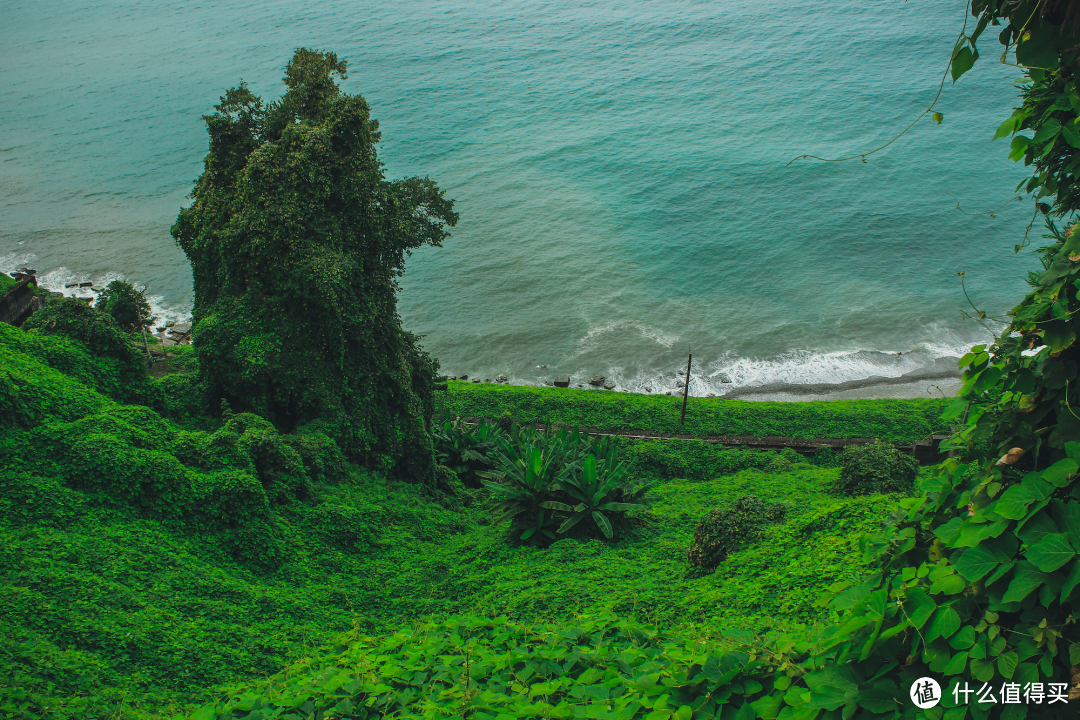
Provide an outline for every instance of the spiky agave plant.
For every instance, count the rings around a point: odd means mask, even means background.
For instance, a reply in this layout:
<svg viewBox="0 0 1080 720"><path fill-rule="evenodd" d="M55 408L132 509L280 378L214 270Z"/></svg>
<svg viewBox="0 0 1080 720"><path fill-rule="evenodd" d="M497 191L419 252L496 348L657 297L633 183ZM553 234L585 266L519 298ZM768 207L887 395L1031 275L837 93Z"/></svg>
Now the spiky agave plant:
<svg viewBox="0 0 1080 720"><path fill-rule="evenodd" d="M565 443L553 442L544 447L531 444L516 445L504 439L500 439L498 450L494 456L496 471L478 471L477 475L484 479L484 485L501 501L495 511L501 513L494 523L498 524L524 514L520 520L525 526L519 539L536 541L541 537L552 539L556 536L551 528L556 521L554 513L543 505L559 481L568 475L572 468L563 461L566 451Z"/></svg>
<svg viewBox="0 0 1080 720"><path fill-rule="evenodd" d="M613 447L609 447L609 454L598 463L596 455L588 454L581 463L580 474L572 474L559 482L559 488L579 502L573 505L556 501L543 501L542 506L549 509L570 513L558 530L558 534L566 533L583 519L590 517L607 539L613 538L612 523L606 513L620 513L648 507L643 496L652 483L646 483L631 487L625 482L630 469L623 463L619 463ZM616 501L618 496L624 501Z"/></svg>

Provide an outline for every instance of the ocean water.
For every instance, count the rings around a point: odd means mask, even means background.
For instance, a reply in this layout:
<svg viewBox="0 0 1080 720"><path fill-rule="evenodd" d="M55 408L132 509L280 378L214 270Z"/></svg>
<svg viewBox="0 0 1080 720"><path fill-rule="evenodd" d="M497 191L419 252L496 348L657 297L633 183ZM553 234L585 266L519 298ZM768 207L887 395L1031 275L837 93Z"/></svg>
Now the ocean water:
<svg viewBox="0 0 1080 720"><path fill-rule="evenodd" d="M400 295L400 315L449 373L535 384L565 374L579 384L600 373L629 391L671 392L693 348L693 395L772 383L839 383L875 375L898 376L987 339L987 330L960 313L970 309L956 272L963 270L972 302L993 316L1018 304L1035 257L1012 252L1030 218L1030 205L1014 202L994 215L981 214L1007 203L1026 169L1007 160L1007 143L989 139L1017 101L1018 69L999 64L996 34L988 32L977 67L954 85L948 80L936 108L945 114L940 126L926 116L894 144L861 162L788 161L805 154L835 157L864 152L887 142L932 101L965 14L964 3L920 1L832 4L767 0L576 2L561 0L226 2L0 0L0 271L30 264L48 287L122 277L147 287L160 320L186 318L192 301L190 270L167 232L200 170L208 143L201 117L241 78L268 101L281 95L283 67L297 46L335 51L350 64L344 90L364 95L381 125L387 176L430 175L455 201L462 218L443 248L423 248L409 259Z"/></svg>

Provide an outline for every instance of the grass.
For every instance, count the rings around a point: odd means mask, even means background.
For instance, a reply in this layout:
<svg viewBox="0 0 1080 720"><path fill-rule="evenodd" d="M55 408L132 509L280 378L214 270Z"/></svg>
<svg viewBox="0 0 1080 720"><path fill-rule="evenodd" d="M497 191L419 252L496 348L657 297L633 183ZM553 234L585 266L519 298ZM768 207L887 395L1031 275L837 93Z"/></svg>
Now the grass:
<svg viewBox="0 0 1080 720"><path fill-rule="evenodd" d="M459 416L496 418L507 412L519 423L557 422L571 426L595 428L607 432L647 431L656 434L681 434L699 437L721 436L790 437L802 439L872 437L899 443L913 443L946 428L940 417L944 409L944 400L904 400L898 399L822 401L795 403L738 401L719 398L689 398L685 425L680 424L682 397L618 393L603 390L521 386L450 381L445 402L445 409Z"/></svg>
<svg viewBox="0 0 1080 720"><path fill-rule="evenodd" d="M686 672L703 647L726 633L793 629L822 620L815 598L833 582L854 580L863 573L857 537L876 528L896 498L839 499L826 492L839 470L806 463L795 454L722 449L702 442L677 440L624 445L640 477L654 481L652 507L620 526L615 541L561 539L546 548L523 546L491 521L491 503L479 491L450 499L346 465L338 472L315 473L303 455L311 490L238 507L214 521L199 504L171 508L211 479L247 473L268 490L281 485L285 471L254 452L270 443L280 455L302 438L277 437L257 424L247 430L203 414L197 403L197 362L189 347L169 354L176 373L146 381L151 408L125 404L124 369L89 354L79 342L0 326L0 617L0 715L13 718L174 719L208 703L196 718L244 716L255 707L303 709L314 692L342 704L366 697L416 710L406 695L387 696L378 681L342 694L341 669L362 662L384 674L421 672L396 663L444 656L466 626L486 656L486 681L521 667L507 659L527 645L537 669L531 684L575 677L581 693L618 693L627 707L658 708L657 685L631 683L605 664L566 669L566 658L599 633L632 675ZM767 529L763 540L727 557L714 574L693 578L685 555L698 518L746 493L790 504L787 522ZM523 718L573 700L569 686L532 696L488 684L490 706ZM667 405L625 395L556 391L577 412L597 404L614 416L617 401L630 403L625 417L641 418L641 408L669 412ZM451 399L532 397L512 388L459 388L452 383ZM839 423L844 414L818 402L812 417ZM753 416L757 404L744 403L744 422L764 422L770 415ZM157 468L170 487L154 489L145 481ZM94 448L106 448L110 457L92 463ZM461 689L448 679L447 699Z"/></svg>

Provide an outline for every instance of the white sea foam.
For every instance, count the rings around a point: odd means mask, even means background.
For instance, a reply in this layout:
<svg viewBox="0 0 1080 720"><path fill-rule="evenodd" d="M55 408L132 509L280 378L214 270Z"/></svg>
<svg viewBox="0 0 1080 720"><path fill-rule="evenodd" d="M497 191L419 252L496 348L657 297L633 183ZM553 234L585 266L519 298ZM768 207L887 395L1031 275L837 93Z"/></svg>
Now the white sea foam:
<svg viewBox="0 0 1080 720"><path fill-rule="evenodd" d="M651 341L665 348L671 348L679 336L658 329L646 324L630 321L619 321L609 323L589 329L584 337L579 340L574 351L567 358L567 362L597 349L603 336L618 330L634 330L643 338Z"/></svg>
<svg viewBox="0 0 1080 720"><path fill-rule="evenodd" d="M62 266L37 275L39 287L55 292L59 292L69 297L92 298L95 303L99 294L90 288L65 287L70 284L92 282L94 286L102 288L112 281L118 279L130 282L138 287L138 281L113 272L92 276ZM161 327L168 321L179 322L189 321L191 316L190 308L165 304L165 298L160 295L147 295L146 299L150 305L154 327ZM33 253L12 253L0 257L0 272L11 274L21 267L33 268L36 257Z"/></svg>

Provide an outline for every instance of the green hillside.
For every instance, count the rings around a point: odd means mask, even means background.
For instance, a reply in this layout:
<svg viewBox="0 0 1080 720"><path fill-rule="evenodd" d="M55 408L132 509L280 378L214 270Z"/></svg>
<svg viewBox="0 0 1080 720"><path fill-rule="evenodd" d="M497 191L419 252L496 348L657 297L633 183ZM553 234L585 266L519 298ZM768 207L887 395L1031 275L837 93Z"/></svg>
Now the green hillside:
<svg viewBox="0 0 1080 720"><path fill-rule="evenodd" d="M624 523L614 541L570 537L542 548L523 545L502 525L492 525L491 501L481 489L449 495L385 478L337 458L317 433L280 434L254 415L199 416L191 401L198 364L187 350L179 351L174 372L134 389L118 384L125 372L116 359L96 356L81 342L0 325L0 477L1 615L6 623L0 707L10 718L173 718L214 700L221 684L257 685L297 662L322 664L345 635L381 638L372 643L416 643L418 653L442 630L405 630L453 616L480 626L497 617L531 626L576 627L584 615L612 623L662 624L675 642L713 642L724 631L790 630L823 617L814 600L835 581L855 581L863 571L857 537L876 527L895 502L886 496L841 500L824 492L839 471L775 453L698 448L691 442L672 440L658 457L655 444L623 449L642 477L657 481L651 507ZM727 558L713 574L695 578L685 556L697 522L705 513L749 493L790 506L787 523L767 528L764 538ZM679 472L678 458L701 461L703 451L720 475L709 477ZM135 393L148 404L134 405L115 400Z"/></svg>

